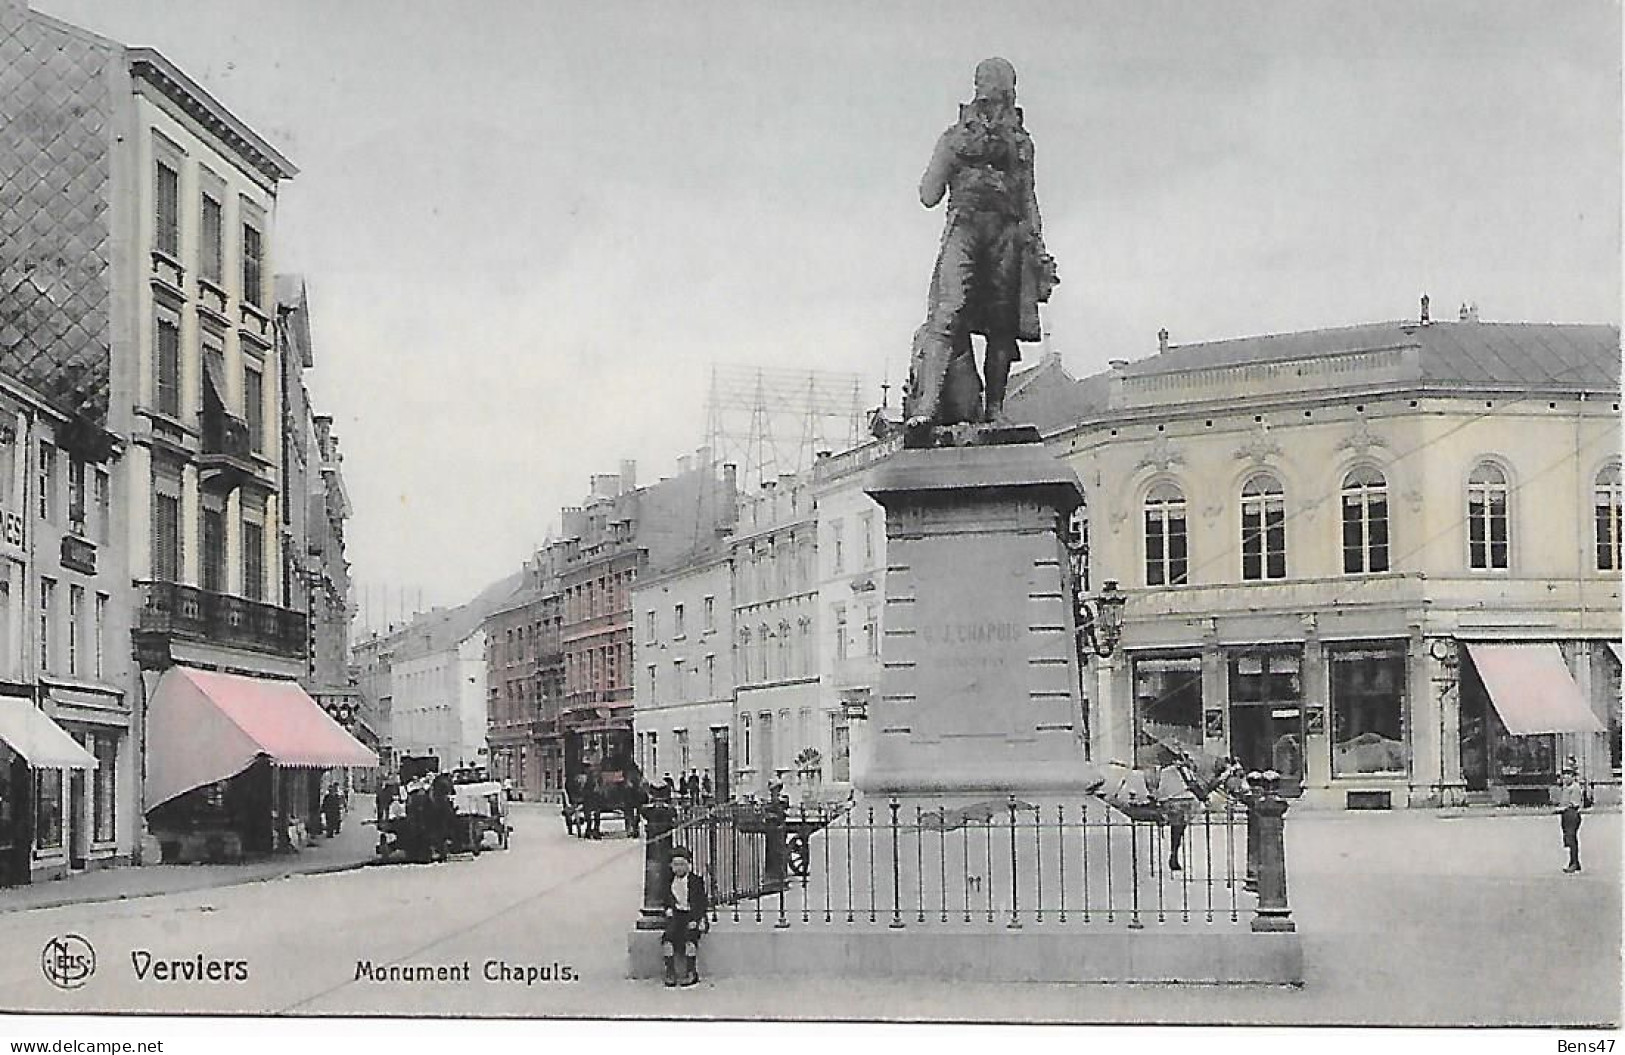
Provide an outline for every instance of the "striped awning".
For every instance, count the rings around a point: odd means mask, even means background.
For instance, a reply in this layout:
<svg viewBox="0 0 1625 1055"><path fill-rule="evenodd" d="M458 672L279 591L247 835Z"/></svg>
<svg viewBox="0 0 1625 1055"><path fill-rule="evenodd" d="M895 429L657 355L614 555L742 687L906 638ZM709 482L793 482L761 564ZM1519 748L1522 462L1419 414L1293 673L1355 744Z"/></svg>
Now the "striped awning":
<svg viewBox="0 0 1625 1055"><path fill-rule="evenodd" d="M1495 709L1509 733L1515 736L1560 733L1596 733L1604 730L1584 698L1555 643L1510 644L1469 642L1466 647Z"/></svg>

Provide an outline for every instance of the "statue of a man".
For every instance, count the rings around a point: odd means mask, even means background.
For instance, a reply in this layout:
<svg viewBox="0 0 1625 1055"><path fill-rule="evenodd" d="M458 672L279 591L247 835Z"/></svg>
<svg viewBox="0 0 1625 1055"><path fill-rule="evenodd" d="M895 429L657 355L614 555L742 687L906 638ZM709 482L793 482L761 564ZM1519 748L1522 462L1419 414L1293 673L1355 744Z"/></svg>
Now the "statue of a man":
<svg viewBox="0 0 1625 1055"><path fill-rule="evenodd" d="M1009 61L990 57L975 68L973 101L961 106L960 120L941 135L920 185L921 203L931 209L948 194L946 226L930 287L927 319L915 335L905 415L910 428L1000 419L1011 364L1020 358L1017 342L1040 340L1038 309L1058 280L1053 259L1045 252L1034 185L1034 147L1015 101L1016 74ZM985 394L972 349L972 334L985 337Z"/></svg>

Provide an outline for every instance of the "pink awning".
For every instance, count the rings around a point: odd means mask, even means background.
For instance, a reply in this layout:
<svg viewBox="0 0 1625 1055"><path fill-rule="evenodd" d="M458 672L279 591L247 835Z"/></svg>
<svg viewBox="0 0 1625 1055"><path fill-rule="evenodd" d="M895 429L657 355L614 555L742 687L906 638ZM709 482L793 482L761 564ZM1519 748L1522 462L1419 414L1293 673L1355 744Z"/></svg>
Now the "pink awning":
<svg viewBox="0 0 1625 1055"><path fill-rule="evenodd" d="M148 708L147 806L148 810L191 790L238 774L263 755L277 765L293 767L377 767L378 757L337 724L297 684L175 667L161 676Z"/></svg>
<svg viewBox="0 0 1625 1055"><path fill-rule="evenodd" d="M1497 644L1468 642L1467 649L1496 710L1509 733L1516 736L1555 733L1594 733L1603 731L1601 723L1591 711L1555 643Z"/></svg>

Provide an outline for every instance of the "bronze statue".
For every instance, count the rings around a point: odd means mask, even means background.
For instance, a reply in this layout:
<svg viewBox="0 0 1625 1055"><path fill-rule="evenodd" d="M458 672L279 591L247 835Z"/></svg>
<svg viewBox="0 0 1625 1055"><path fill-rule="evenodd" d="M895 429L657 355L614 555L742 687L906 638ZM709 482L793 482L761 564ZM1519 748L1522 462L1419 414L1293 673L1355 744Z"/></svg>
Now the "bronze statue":
<svg viewBox="0 0 1625 1055"><path fill-rule="evenodd" d="M920 185L921 203L931 209L948 194L946 226L930 287L927 319L915 333L905 417L910 429L1000 419L1011 364L1020 358L1017 342L1041 340L1038 309L1058 281L1054 261L1045 251L1034 185L1034 148L1015 100L1016 74L1009 61L990 57L975 68L974 99L960 108L960 120L941 135ZM972 334L984 336L985 394L972 349Z"/></svg>

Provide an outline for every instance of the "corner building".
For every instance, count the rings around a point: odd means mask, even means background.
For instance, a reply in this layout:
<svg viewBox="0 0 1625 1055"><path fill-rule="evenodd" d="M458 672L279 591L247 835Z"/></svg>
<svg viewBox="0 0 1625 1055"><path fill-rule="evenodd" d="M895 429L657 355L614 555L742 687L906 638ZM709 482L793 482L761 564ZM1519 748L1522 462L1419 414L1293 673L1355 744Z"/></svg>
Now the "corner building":
<svg viewBox="0 0 1625 1055"><path fill-rule="evenodd" d="M7 0L0 4L0 228L0 369L27 382L67 420L52 442L60 451L46 495L67 487L66 509L82 508L87 464L107 468L119 585L109 598L110 624L129 627L138 666L117 695L81 683L70 706L109 719L129 773L140 774L128 851L131 860L227 859L289 844L315 815L322 769L371 764L373 756L324 716L294 682L305 670L307 619L285 597L279 340L271 284L277 187L296 173L291 163L165 57L149 49L123 47ZM40 607L52 614L39 632L74 640L74 584L42 585ZM315 723L290 720L290 710L315 711ZM90 551L77 545L73 562L88 568Z"/></svg>
<svg viewBox="0 0 1625 1055"><path fill-rule="evenodd" d="M1127 595L1122 640L1087 676L1093 757L1158 763L1171 743L1237 757L1249 767L1275 768L1308 803L1350 808L1548 800L1563 759L1574 754L1600 799L1618 799L1620 776L1620 346L1615 326L1477 323L1385 323L1172 347L1045 395L1046 435L1085 484L1089 581L1118 580Z"/></svg>

